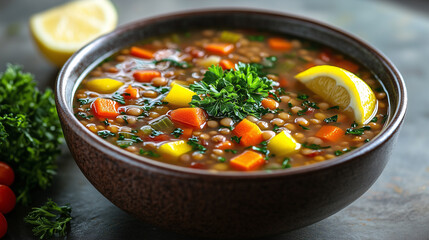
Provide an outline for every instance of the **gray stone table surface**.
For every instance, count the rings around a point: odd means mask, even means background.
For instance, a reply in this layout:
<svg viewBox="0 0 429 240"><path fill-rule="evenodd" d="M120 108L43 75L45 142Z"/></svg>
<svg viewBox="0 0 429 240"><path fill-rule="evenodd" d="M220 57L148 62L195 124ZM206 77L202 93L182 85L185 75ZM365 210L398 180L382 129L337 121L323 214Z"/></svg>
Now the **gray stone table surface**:
<svg viewBox="0 0 429 240"><path fill-rule="evenodd" d="M429 2L416 0L407 2L377 1L311 0L307 1L271 0L260 1L242 0L235 1L227 0L162 0L152 1L112 0L118 9L120 25L144 18L174 11L212 7L242 7L273 10L310 17L338 27L358 36L382 51L396 64L405 79L409 94L409 110L399 140L388 164L381 176L368 192L349 206L330 217L310 226L277 236L265 238L270 240L289 239L429 239L429 137L429 95ZM70 203L73 208L73 218L67 239L191 239L191 238L162 230L139 221L113 205L98 192L84 177L74 162L66 146L64 144L62 154L59 158L59 169L52 188L46 192L41 192L34 203L39 204L49 196L59 203ZM0 71L4 71L7 62L24 65L24 70L34 74L40 88L53 87L58 70L47 62L38 52L31 40L28 29L28 18L33 14L66 1L64 0L0 0ZM17 207L13 212L7 215L10 230L4 239L33 239L30 227L23 223L22 218L29 208Z"/></svg>

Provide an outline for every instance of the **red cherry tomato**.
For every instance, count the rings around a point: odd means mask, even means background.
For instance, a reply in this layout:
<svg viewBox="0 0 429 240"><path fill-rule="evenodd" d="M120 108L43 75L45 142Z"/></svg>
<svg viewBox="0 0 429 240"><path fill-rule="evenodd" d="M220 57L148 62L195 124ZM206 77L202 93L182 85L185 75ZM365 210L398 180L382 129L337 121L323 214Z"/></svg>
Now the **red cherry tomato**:
<svg viewBox="0 0 429 240"><path fill-rule="evenodd" d="M7 226L7 222L4 216L2 216L4 215L0 213L0 238L1 238L6 234L8 225Z"/></svg>
<svg viewBox="0 0 429 240"><path fill-rule="evenodd" d="M4 214L8 213L9 212L14 208L16 201L16 197L12 190L7 186L5 185L0 185L0 212Z"/></svg>
<svg viewBox="0 0 429 240"><path fill-rule="evenodd" d="M0 160L0 184L6 185L9 186L13 183L15 175L14 176L14 172L10 166L4 162L1 162Z"/></svg>

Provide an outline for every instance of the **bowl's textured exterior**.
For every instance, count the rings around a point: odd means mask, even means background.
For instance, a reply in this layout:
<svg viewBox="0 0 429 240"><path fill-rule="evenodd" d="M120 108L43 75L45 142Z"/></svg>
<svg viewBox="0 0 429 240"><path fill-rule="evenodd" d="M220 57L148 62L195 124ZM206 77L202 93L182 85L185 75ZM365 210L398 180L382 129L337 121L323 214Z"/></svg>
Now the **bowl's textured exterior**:
<svg viewBox="0 0 429 240"><path fill-rule="evenodd" d="M167 229L191 235L214 238L250 238L275 234L305 226L327 217L342 209L363 194L375 181L381 173L387 162L405 114L407 99L404 82L395 67L379 52L355 37L335 28L310 20L288 15L248 10L202 10L168 15L141 21L124 26L90 43L78 52L65 64L58 77L56 92L57 107L66 140L76 162L86 177L103 195L117 206L147 222ZM129 153L104 141L81 125L73 115L72 98L77 85L85 74L105 57L133 43L151 36L175 32L207 28L236 28L269 31L309 39L332 47L355 59L373 72L383 83L389 95L389 118L381 134L363 147L335 159L308 166L283 171L242 173L241 172L213 173L207 171L183 168L154 161Z"/></svg>

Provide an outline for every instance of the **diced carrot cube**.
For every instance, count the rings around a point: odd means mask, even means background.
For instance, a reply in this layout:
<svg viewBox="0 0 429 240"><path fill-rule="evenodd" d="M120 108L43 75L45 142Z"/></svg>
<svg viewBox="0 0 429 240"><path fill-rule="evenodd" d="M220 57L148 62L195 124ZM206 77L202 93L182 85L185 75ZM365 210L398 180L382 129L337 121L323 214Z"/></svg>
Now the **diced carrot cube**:
<svg viewBox="0 0 429 240"><path fill-rule="evenodd" d="M113 100L109 99L101 98L97 98L91 105L91 107L95 115L99 118L113 118L118 117L119 113L118 109L120 104Z"/></svg>
<svg viewBox="0 0 429 240"><path fill-rule="evenodd" d="M179 109L172 110L170 113L171 120L174 122L195 128L202 128L206 122L206 114L204 110L200 108L177 108Z"/></svg>
<svg viewBox="0 0 429 240"><path fill-rule="evenodd" d="M266 163L265 162L263 155L260 154L251 150L248 150L230 160L230 166L233 168L237 170L248 171L254 170L259 168Z"/></svg>
<svg viewBox="0 0 429 240"><path fill-rule="evenodd" d="M287 40L282 38L273 37L268 39L268 44L271 49L281 51L288 51L292 48L292 44Z"/></svg>
<svg viewBox="0 0 429 240"><path fill-rule="evenodd" d="M233 69L234 67L234 63L231 61L227 59L222 59L219 63L219 64L223 69L224 70Z"/></svg>
<svg viewBox="0 0 429 240"><path fill-rule="evenodd" d="M209 44L208 44L203 48L207 51L216 54L222 55L226 55L230 53L234 50L234 45L229 43L211 43Z"/></svg>
<svg viewBox="0 0 429 240"><path fill-rule="evenodd" d="M130 84L127 89L125 89L123 94L122 94L125 99L137 99L139 96L139 90L137 88L133 88Z"/></svg>
<svg viewBox="0 0 429 240"><path fill-rule="evenodd" d="M250 121L245 118L236 125L233 131L233 132L236 136L241 137L240 141L240 145L247 147L248 146L253 146L258 144L263 141L262 133L259 127L254 123Z"/></svg>
<svg viewBox="0 0 429 240"><path fill-rule="evenodd" d="M153 78L162 76L161 75L161 73L159 71L155 70L141 70L134 72L133 76L136 81L141 82L151 82Z"/></svg>
<svg viewBox="0 0 429 240"><path fill-rule="evenodd" d="M146 49L145 49L138 47L133 46L130 50L130 54L133 56L146 59L152 59L154 56L152 52Z"/></svg>
<svg viewBox="0 0 429 240"><path fill-rule="evenodd" d="M325 125L321 127L315 135L316 137L321 138L321 139L326 141L335 142L342 138L344 136L345 132L345 131L338 127L330 125Z"/></svg>

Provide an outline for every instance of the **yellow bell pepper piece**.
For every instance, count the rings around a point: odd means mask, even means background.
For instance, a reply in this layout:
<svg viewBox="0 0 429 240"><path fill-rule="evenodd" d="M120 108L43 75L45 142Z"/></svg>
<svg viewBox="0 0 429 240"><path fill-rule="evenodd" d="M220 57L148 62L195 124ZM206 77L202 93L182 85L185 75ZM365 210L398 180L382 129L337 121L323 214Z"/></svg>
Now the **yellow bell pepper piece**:
<svg viewBox="0 0 429 240"><path fill-rule="evenodd" d="M275 154L277 156L282 157L292 153L300 149L301 145L287 132L286 131L282 131L275 136L268 142L267 147L271 153Z"/></svg>
<svg viewBox="0 0 429 240"><path fill-rule="evenodd" d="M173 84L170 91L163 100L178 107L185 107L189 106L189 102L191 102L193 96L197 94L189 89L178 84Z"/></svg>
<svg viewBox="0 0 429 240"><path fill-rule="evenodd" d="M101 79L96 79L88 81L86 84L87 89L96 92L100 93L105 94L113 93L114 92L121 87L124 83L113 79L107 78L99 78Z"/></svg>
<svg viewBox="0 0 429 240"><path fill-rule="evenodd" d="M192 150L192 147L183 140L179 140L179 141L170 142L163 144L158 148L158 152L163 156L172 159L178 159L181 155L186 153Z"/></svg>

